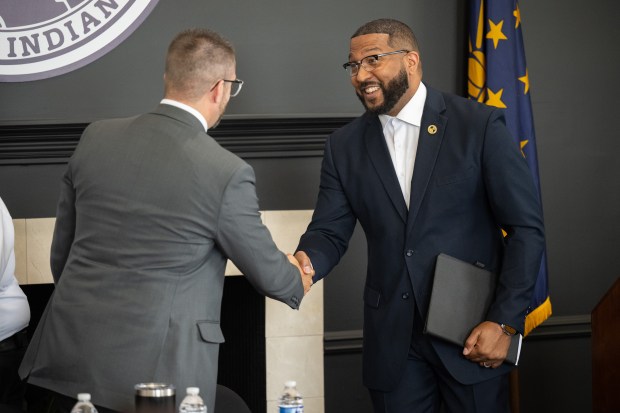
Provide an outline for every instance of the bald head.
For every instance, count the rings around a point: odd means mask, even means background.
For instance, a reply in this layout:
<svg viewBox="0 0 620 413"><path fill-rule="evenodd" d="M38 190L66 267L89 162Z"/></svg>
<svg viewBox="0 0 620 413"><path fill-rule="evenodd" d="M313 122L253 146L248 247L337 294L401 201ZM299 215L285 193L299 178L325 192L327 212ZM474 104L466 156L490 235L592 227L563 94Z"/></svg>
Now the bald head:
<svg viewBox="0 0 620 413"><path fill-rule="evenodd" d="M191 102L195 101L205 94L218 80L225 78L230 71L234 71L235 61L235 53L232 44L218 34L208 29L191 29L180 33L172 41L167 51L165 74L165 87L166 97L180 99Z"/></svg>

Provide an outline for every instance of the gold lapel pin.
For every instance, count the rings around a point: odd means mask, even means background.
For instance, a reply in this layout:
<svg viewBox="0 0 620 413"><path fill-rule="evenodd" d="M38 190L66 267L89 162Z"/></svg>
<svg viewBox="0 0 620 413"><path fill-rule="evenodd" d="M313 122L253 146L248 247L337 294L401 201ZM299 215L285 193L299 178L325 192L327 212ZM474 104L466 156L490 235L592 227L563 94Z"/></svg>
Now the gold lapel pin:
<svg viewBox="0 0 620 413"><path fill-rule="evenodd" d="M437 126L433 124L431 125L429 125L427 129L429 134L433 135L437 133Z"/></svg>

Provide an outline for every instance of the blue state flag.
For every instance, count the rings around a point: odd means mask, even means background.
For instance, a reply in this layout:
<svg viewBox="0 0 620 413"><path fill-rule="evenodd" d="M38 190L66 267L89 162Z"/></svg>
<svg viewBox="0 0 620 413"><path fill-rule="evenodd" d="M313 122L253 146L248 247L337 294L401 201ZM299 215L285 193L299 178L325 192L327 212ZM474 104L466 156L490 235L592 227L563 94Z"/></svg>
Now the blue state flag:
<svg viewBox="0 0 620 413"><path fill-rule="evenodd" d="M539 175L533 117L530 96L529 75L525 57L520 10L516 0L470 0L469 23L468 92L470 98L489 105L504 109L508 128L519 145L532 173L540 199ZM549 293L546 255L544 252L532 300L526 317L525 330L526 335L550 316L552 311Z"/></svg>

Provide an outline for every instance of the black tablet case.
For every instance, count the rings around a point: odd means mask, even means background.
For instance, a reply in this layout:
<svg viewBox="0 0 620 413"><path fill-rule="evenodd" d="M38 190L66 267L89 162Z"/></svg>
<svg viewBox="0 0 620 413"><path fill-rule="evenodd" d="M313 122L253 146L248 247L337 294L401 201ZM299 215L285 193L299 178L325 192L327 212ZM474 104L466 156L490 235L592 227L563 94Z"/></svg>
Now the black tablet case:
<svg viewBox="0 0 620 413"><path fill-rule="evenodd" d="M438 255L437 259L429 308L424 332L443 339L458 345L463 346L472 329L485 320L488 309L494 297L496 284L496 276L489 271L474 265L442 253ZM515 365L517 359L520 337L518 334L513 336L509 350L505 361Z"/></svg>

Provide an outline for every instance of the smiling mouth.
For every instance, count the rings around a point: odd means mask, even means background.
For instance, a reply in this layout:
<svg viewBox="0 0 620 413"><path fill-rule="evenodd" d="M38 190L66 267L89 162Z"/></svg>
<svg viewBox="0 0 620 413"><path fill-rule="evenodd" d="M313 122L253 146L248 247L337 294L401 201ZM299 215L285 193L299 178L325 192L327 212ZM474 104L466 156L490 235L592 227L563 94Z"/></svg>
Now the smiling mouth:
<svg viewBox="0 0 620 413"><path fill-rule="evenodd" d="M367 94L368 95L372 94L380 90L380 87L375 85L371 86L368 86L364 88L362 88L363 93Z"/></svg>

